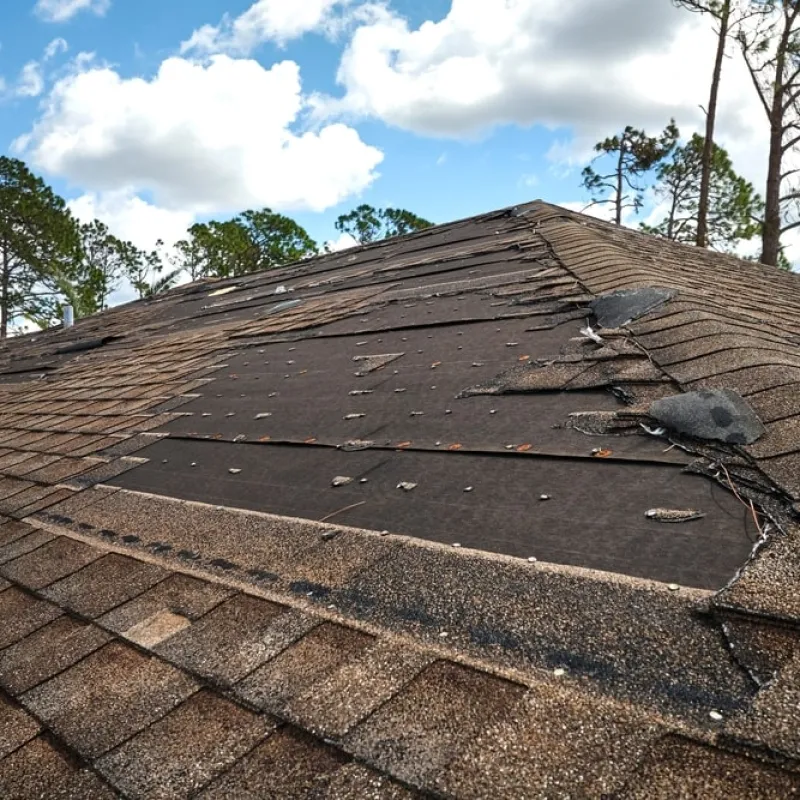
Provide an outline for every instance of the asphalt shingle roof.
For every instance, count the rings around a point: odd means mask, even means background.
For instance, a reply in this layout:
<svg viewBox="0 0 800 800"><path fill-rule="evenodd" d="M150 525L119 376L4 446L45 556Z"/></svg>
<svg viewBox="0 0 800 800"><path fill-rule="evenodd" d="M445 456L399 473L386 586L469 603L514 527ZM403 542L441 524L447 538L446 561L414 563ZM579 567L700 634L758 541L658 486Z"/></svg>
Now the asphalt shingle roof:
<svg viewBox="0 0 800 800"><path fill-rule="evenodd" d="M776 797L800 794L798 647L800 559L800 297L798 276L628 231L537 202L240 279L200 282L48 332L6 342L0 360L0 797L601 797ZM660 428L650 404L662 398L709 389L734 391L742 398L688 415L710 430L734 431L733 416L749 407L750 445Z"/></svg>

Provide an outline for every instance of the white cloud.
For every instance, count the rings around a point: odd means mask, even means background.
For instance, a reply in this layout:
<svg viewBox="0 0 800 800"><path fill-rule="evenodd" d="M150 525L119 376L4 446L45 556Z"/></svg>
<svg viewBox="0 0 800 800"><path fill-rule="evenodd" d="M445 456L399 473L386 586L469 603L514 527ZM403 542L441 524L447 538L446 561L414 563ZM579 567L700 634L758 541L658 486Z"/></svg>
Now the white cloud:
<svg viewBox="0 0 800 800"><path fill-rule="evenodd" d="M453 0L445 17L413 27L387 8L356 28L343 54L336 77L343 90L341 97L317 95L311 99L318 118L377 118L388 124L425 136L472 138L503 124L540 125L559 132L547 156L562 177L591 158L593 143L628 124L657 133L673 115L687 136L702 126L716 40L709 18L673 7L672 3L635 0L570 0ZM763 177L766 139L762 112L733 45L724 67L718 132L720 141L730 149L736 166L759 185Z"/></svg>
<svg viewBox="0 0 800 800"><path fill-rule="evenodd" d="M181 44L181 53L194 52L204 54L226 53L240 55L249 55L260 44L269 40L281 45L308 32L328 29L336 23L336 13L353 0L286 0L258 0L235 19L226 14L217 26L208 24L194 31L190 38Z"/></svg>
<svg viewBox="0 0 800 800"><path fill-rule="evenodd" d="M67 205L75 216L82 222L89 222L96 218L105 223L113 235L123 240L132 242L136 247L148 251L153 249L157 240L161 239L168 247L185 236L188 228L195 220L194 215L189 211L165 209L152 204L137 196L131 189L123 189L101 193L87 193L68 201Z"/></svg>
<svg viewBox="0 0 800 800"><path fill-rule="evenodd" d="M35 97L40 95L44 89L44 79L41 64L36 61L30 61L24 65L20 73L15 89L15 94L22 97Z"/></svg>
<svg viewBox="0 0 800 800"><path fill-rule="evenodd" d="M46 61L52 59L59 54L68 51L68 44L66 40L61 37L57 37L50 42L45 48L43 58Z"/></svg>
<svg viewBox="0 0 800 800"><path fill-rule="evenodd" d="M68 43L62 38L58 37L54 39L46 46L41 61L31 60L22 67L13 92L17 97L37 97L43 93L45 86L45 79L43 65L68 49ZM0 93L3 93L4 85L0 85Z"/></svg>
<svg viewBox="0 0 800 800"><path fill-rule="evenodd" d="M354 129L338 122L313 131L294 131L304 106L298 65L288 60L266 69L255 61L219 55L202 65L177 57L166 60L152 79L124 78L112 69L85 59L55 85L44 103L44 113L30 132L16 140L14 147L45 172L64 177L91 192L117 191L150 192L156 205L168 210L196 213L236 212L249 207L270 206L278 210L323 210L366 188L376 177L375 169L383 157L380 151L364 143Z"/></svg>
<svg viewBox="0 0 800 800"><path fill-rule="evenodd" d="M38 0L33 10L43 20L49 22L66 22L82 11L87 11L99 16L103 16L111 5L110 0Z"/></svg>
<svg viewBox="0 0 800 800"><path fill-rule="evenodd" d="M336 252L350 248L359 245L358 241L351 235L347 233L341 233L337 239L326 241L323 248L325 252Z"/></svg>

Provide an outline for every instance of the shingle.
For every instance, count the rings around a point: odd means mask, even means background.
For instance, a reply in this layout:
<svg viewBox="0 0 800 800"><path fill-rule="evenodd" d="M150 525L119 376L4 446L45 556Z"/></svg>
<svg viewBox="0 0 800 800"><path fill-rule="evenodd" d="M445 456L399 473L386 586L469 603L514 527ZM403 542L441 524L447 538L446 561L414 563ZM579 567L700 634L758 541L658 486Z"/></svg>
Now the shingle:
<svg viewBox="0 0 800 800"><path fill-rule="evenodd" d="M287 716L297 721L304 727L328 739L339 738L395 694L433 660L433 655L393 640L379 640L362 653L357 651L354 657L344 658L335 670L324 664L318 676L301 693L293 686L293 696L283 711ZM309 652L309 661L317 667L317 647ZM298 644L283 656L292 656Z"/></svg>
<svg viewBox="0 0 800 800"><path fill-rule="evenodd" d="M47 531L29 527L30 532L15 539L9 543L0 547L0 564L3 564L25 554L35 550L48 542L53 540L55 536Z"/></svg>
<svg viewBox="0 0 800 800"><path fill-rule="evenodd" d="M132 648L113 641L84 659L74 666L21 696L22 702L69 744L86 757L95 758L158 719L196 690L196 684L184 673L156 658L144 656Z"/></svg>
<svg viewBox="0 0 800 800"><path fill-rule="evenodd" d="M279 714L292 698L307 691L318 681L323 679L343 665L357 659L368 646L374 642L374 638L359 631L330 623L323 623L309 632L301 639L251 674L236 687L237 693L256 706Z"/></svg>
<svg viewBox="0 0 800 800"><path fill-rule="evenodd" d="M273 656L315 623L283 606L245 595L237 595L218 606L191 626L177 633L155 649L165 657L198 674L225 683L234 683ZM286 631L286 623L294 623Z"/></svg>
<svg viewBox="0 0 800 800"><path fill-rule="evenodd" d="M140 594L168 576L169 572L161 567L124 556L112 553L104 556L65 578L49 586L43 593L47 597L61 606L90 617L96 617Z"/></svg>
<svg viewBox="0 0 800 800"><path fill-rule="evenodd" d="M0 760L27 742L38 734L40 726L36 720L17 704L0 692ZM0 771L2 771L2 761L0 761Z"/></svg>
<svg viewBox="0 0 800 800"><path fill-rule="evenodd" d="M462 798L480 798L492 795L508 799L552 796L613 797L623 784L625 777L643 756L659 727L638 712L583 693L577 686L536 685L516 706L470 743L462 755L451 764L436 784L448 794Z"/></svg>
<svg viewBox="0 0 800 800"><path fill-rule="evenodd" d="M32 552L4 564L0 569L5 576L33 589L39 589L80 569L103 555L102 551L97 550L83 543L64 537L59 537Z"/></svg>
<svg viewBox="0 0 800 800"><path fill-rule="evenodd" d="M0 592L0 619L3 623L0 627L0 648L6 647L21 639L59 616L62 612L56 606L34 597L13 586Z"/></svg>
<svg viewBox="0 0 800 800"><path fill-rule="evenodd" d="M502 721L512 710L522 696L524 687L447 662L438 662L422 672L417 678L348 735L345 740L346 747L358 756L392 775L415 785L431 785L436 776L488 728Z"/></svg>
<svg viewBox="0 0 800 800"><path fill-rule="evenodd" d="M784 772L755 760L738 755L728 754L719 750L676 737L665 737L655 745L625 789L619 793L620 798L648 800L655 797L668 797L677 800L727 800L736 797L764 800L783 800L800 795L800 773Z"/></svg>
<svg viewBox="0 0 800 800"><path fill-rule="evenodd" d="M0 685L13 694L22 693L75 663L107 642L110 636L95 626L77 621L70 617L62 615L43 627L31 633L16 643L0 651Z"/></svg>
<svg viewBox="0 0 800 800"><path fill-rule="evenodd" d="M233 594L233 590L218 584L200 580L183 574L178 573L171 575L157 585L99 618L98 623L121 634L160 612L171 612L195 621L221 602Z"/></svg>
<svg viewBox="0 0 800 800"><path fill-rule="evenodd" d="M318 797L326 797L326 788L347 759L344 755L299 732L289 729L282 729L272 735L241 760L225 774L197 796L199 800L282 800Z"/></svg>
<svg viewBox="0 0 800 800"><path fill-rule="evenodd" d="M351 763L343 766L334 773L324 787L320 787L316 796L325 800L412 800L426 796L398 784L385 775L356 763Z"/></svg>
<svg viewBox="0 0 800 800"><path fill-rule="evenodd" d="M52 800L111 800L119 796L93 773L70 762L43 738L37 738L0 761L0 796L9 800L30 800L37 798Z"/></svg>
<svg viewBox="0 0 800 800"><path fill-rule="evenodd" d="M240 758L276 727L274 722L266 717L254 714L208 691L200 691L142 732L101 758L96 766L112 783L132 797L185 797L195 792Z"/></svg>

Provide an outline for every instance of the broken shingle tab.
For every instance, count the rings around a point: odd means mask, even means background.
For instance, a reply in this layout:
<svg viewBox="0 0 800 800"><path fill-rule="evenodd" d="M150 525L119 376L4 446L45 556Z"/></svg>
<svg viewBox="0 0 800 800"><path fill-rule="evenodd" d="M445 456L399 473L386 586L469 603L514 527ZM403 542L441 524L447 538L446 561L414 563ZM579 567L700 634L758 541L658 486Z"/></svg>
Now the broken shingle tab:
<svg viewBox="0 0 800 800"><path fill-rule="evenodd" d="M637 288L611 292L601 296L589 304L601 328L616 328L622 326L647 314L664 304L674 296L675 292L669 289L657 288Z"/></svg>
<svg viewBox="0 0 800 800"><path fill-rule="evenodd" d="M755 413L738 393L727 389L708 389L680 394L656 400L650 405L649 412L650 416L673 431L696 438L719 441L731 444L750 444L760 438L766 430Z"/></svg>

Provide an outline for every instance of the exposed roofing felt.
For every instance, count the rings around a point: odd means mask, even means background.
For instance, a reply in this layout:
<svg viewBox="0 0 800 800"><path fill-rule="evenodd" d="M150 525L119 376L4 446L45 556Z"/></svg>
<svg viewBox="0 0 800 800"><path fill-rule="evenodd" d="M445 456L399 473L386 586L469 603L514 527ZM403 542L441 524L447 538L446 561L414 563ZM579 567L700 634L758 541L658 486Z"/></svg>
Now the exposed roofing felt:
<svg viewBox="0 0 800 800"><path fill-rule="evenodd" d="M239 279L202 281L44 333L7 341L0 359L0 797L404 798L419 797L786 797L800 794L798 626L800 622L800 284L796 275L627 231L538 202Z"/></svg>

